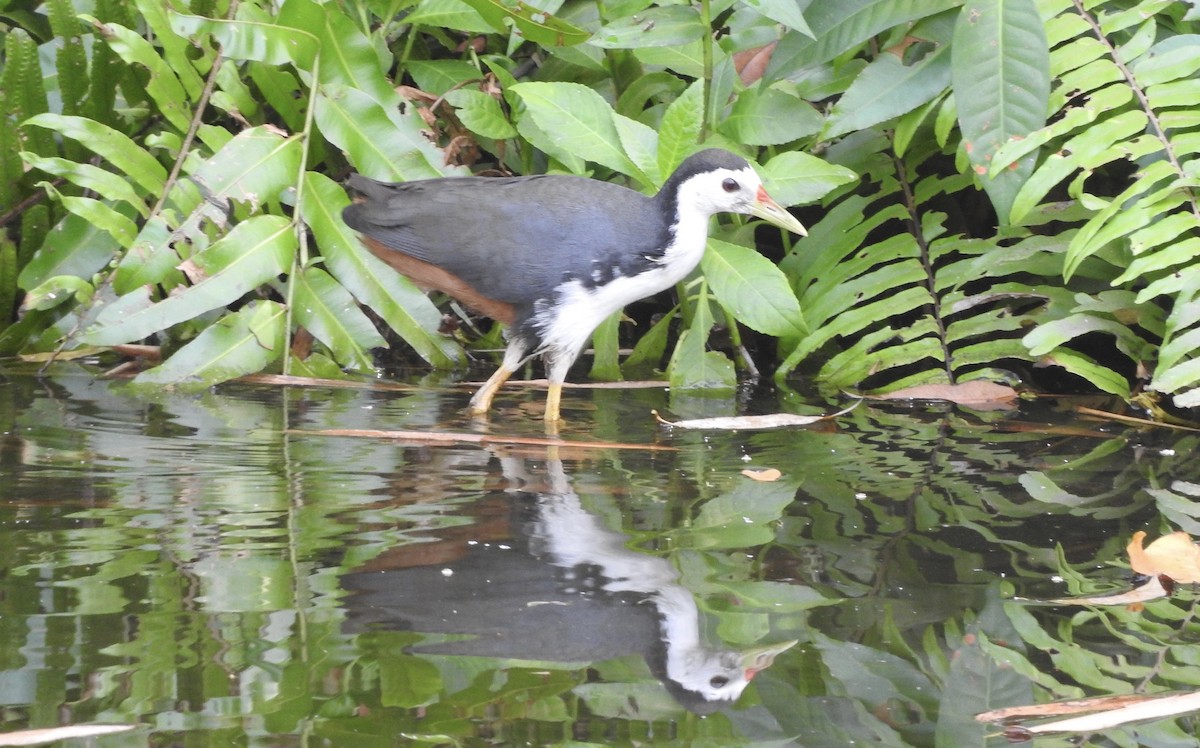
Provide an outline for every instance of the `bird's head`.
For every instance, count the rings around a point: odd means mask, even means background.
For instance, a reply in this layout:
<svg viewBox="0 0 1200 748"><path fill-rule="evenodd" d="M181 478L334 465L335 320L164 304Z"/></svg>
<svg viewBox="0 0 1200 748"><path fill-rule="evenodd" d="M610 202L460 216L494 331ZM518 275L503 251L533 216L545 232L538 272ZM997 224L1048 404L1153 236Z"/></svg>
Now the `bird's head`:
<svg viewBox="0 0 1200 748"><path fill-rule="evenodd" d="M709 215L725 212L753 215L781 228L803 236L807 234L805 227L767 193L758 174L745 159L723 150L709 149L695 154L684 161L664 187L664 192L674 189L679 207L687 206Z"/></svg>
<svg viewBox="0 0 1200 748"><path fill-rule="evenodd" d="M686 706L694 711L705 712L727 706L737 700L755 675L772 664L777 656L798 643L794 640L778 644L752 648L740 651L728 650L696 650L685 653L675 665L668 664L668 676L677 690L685 691L691 698L676 697Z"/></svg>

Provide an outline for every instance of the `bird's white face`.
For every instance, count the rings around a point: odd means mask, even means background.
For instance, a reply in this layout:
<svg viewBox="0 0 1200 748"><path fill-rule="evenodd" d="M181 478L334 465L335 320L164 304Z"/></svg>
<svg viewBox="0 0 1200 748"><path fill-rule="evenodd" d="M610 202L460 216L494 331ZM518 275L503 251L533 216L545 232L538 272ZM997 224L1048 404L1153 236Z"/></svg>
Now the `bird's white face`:
<svg viewBox="0 0 1200 748"><path fill-rule="evenodd" d="M762 187L761 179L752 168L748 167L739 170L721 169L697 174L686 180L680 187L678 198L680 205L689 205L703 213L711 215L724 212L751 214L751 206L758 201L758 194Z"/></svg>
<svg viewBox="0 0 1200 748"><path fill-rule="evenodd" d="M697 174L684 181L680 186L677 197L681 213L695 212L705 216L726 212L738 213L756 216L784 229L804 236L807 232L800 222L768 195L758 175L750 166L735 170L723 168Z"/></svg>

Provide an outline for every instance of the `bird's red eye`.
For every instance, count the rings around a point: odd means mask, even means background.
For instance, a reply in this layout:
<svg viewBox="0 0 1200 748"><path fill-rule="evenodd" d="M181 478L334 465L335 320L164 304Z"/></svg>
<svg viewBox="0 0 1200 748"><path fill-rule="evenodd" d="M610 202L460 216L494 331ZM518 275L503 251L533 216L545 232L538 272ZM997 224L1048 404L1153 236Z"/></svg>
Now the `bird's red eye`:
<svg viewBox="0 0 1200 748"><path fill-rule="evenodd" d="M727 192L731 193L736 191L741 187L736 180L732 178L726 178L722 183L722 188Z"/></svg>

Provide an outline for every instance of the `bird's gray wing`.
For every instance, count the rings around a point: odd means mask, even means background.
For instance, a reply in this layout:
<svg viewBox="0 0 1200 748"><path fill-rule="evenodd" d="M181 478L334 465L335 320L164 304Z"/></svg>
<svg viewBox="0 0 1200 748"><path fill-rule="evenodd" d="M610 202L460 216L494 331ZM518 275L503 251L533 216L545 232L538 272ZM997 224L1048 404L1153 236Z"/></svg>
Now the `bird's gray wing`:
<svg viewBox="0 0 1200 748"><path fill-rule="evenodd" d="M355 176L349 185L367 198L347 208L344 214L347 225L391 249L444 268L491 298L518 304L546 296L566 278L589 278L597 266L611 268L666 242L665 222L653 210L653 201L632 190L612 184L564 175L503 178L451 178L394 184L381 183Z"/></svg>

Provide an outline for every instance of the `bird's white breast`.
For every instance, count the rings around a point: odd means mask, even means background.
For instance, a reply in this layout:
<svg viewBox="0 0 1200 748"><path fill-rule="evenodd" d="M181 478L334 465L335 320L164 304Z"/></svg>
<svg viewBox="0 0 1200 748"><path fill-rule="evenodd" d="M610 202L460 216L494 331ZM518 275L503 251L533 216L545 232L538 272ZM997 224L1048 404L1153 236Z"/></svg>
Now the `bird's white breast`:
<svg viewBox="0 0 1200 748"><path fill-rule="evenodd" d="M635 275L617 277L606 284L590 288L581 280L573 280L559 288L555 299L554 314L548 308L535 311L535 319L542 332L543 348L560 350L575 355L586 346L592 333L607 317L632 302L653 295L670 287L685 278L696 266L705 252L710 214L695 210L682 209L680 221L674 226L674 240L651 268Z"/></svg>

